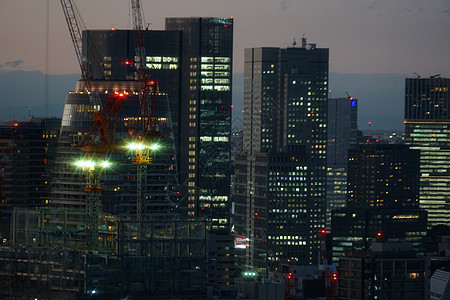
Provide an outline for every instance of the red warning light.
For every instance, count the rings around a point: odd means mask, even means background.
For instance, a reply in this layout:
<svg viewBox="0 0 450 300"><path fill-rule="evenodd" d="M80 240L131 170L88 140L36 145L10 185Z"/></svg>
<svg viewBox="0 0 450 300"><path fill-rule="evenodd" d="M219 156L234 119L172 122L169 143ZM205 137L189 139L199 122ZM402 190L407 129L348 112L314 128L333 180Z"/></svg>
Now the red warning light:
<svg viewBox="0 0 450 300"><path fill-rule="evenodd" d="M326 232L325 228L324 230L323 228L321 231L322 234L325 234Z"/></svg>
<svg viewBox="0 0 450 300"><path fill-rule="evenodd" d="M258 213L256 212L253 214L256 216L258 216Z"/></svg>
<svg viewBox="0 0 450 300"><path fill-rule="evenodd" d="M113 31L115 31L115 28L113 27L110 29Z"/></svg>
<svg viewBox="0 0 450 300"><path fill-rule="evenodd" d="M378 237L381 237L382 235L381 231L380 233L379 231L377 234Z"/></svg>
<svg viewBox="0 0 450 300"><path fill-rule="evenodd" d="M119 93L119 97L123 97L125 95L123 93Z"/></svg>
<svg viewBox="0 0 450 300"><path fill-rule="evenodd" d="M152 79L152 81L150 81L150 84L153 85L155 83Z"/></svg>
<svg viewBox="0 0 450 300"><path fill-rule="evenodd" d="M233 105L231 105L231 108L233 108Z"/></svg>
<svg viewBox="0 0 450 300"><path fill-rule="evenodd" d="M333 281L336 281L337 279L337 273L333 273Z"/></svg>
<svg viewBox="0 0 450 300"><path fill-rule="evenodd" d="M131 63L129 61L125 61L125 64L128 65Z"/></svg>
<svg viewBox="0 0 450 300"><path fill-rule="evenodd" d="M371 123L373 122L368 122L369 125L373 124Z"/></svg>
<svg viewBox="0 0 450 300"><path fill-rule="evenodd" d="M19 124L18 123L14 123L14 126L17 127L18 127Z"/></svg>

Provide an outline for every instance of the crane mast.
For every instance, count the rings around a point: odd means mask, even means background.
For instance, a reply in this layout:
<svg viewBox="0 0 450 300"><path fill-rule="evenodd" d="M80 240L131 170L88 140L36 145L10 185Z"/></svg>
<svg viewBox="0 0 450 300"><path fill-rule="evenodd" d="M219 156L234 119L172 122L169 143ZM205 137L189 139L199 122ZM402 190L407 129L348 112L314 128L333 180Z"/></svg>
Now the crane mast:
<svg viewBox="0 0 450 300"><path fill-rule="evenodd" d="M92 107L94 123L77 146L85 153L83 157L74 164L85 173L85 181L82 187L87 195L87 211L89 231L89 243L91 247L96 247L98 243L98 237L100 197L102 188L101 177L102 172L110 166L110 162L106 158L105 154L115 151L116 141L115 137L118 127L122 127L121 117L123 117L123 112L122 103L125 93L116 93L110 96L103 107L99 94L95 87L95 82L92 75L89 62L82 55L82 33L80 26L79 17L76 12L72 0L60 0L79 64L82 76L89 99Z"/></svg>
<svg viewBox="0 0 450 300"><path fill-rule="evenodd" d="M81 71L82 78L85 84L85 87L89 96L91 104L95 110L96 107L99 111L102 107L102 103L98 94L95 88L95 83L92 77L90 68L89 63L84 60L82 54L82 32L80 28L79 22L75 11L74 6L71 0L60 0L61 4L65 17L74 47L76 55Z"/></svg>

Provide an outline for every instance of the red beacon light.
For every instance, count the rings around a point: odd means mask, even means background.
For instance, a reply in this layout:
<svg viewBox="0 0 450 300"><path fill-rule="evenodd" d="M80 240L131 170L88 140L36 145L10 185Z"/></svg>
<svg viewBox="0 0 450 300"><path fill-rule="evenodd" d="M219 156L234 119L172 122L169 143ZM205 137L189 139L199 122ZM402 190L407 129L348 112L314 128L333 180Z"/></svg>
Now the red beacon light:
<svg viewBox="0 0 450 300"><path fill-rule="evenodd" d="M129 65L131 63L128 61L129 60L125 61L125 65Z"/></svg>
<svg viewBox="0 0 450 300"><path fill-rule="evenodd" d="M258 213L256 212L253 214L256 216L258 216Z"/></svg>

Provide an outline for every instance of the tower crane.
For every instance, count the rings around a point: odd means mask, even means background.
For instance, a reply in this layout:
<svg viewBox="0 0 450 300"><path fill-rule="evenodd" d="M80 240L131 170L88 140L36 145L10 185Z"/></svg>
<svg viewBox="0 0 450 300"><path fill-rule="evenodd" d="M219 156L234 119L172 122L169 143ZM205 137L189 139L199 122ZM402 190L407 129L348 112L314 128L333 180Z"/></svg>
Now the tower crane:
<svg viewBox="0 0 450 300"><path fill-rule="evenodd" d="M124 93L118 93L111 95L106 102L104 108L97 90L95 84L88 61L82 57L82 33L79 18L74 8L74 3L70 0L60 0L80 68L83 81L92 106L94 122L90 129L77 146L83 151L84 157L75 163L85 174L85 182L82 186L87 195L87 213L89 220L89 243L91 247L95 247L98 243L99 212L100 198L102 186L100 181L102 172L112 164L106 158L106 154L111 152L115 149L117 128L122 126L121 118L123 114L122 102L125 95Z"/></svg>
<svg viewBox="0 0 450 300"><path fill-rule="evenodd" d="M143 220L145 208L145 195L147 184L147 168L152 162L149 152L158 150L159 146L156 140L160 137L157 131L156 125L155 104L156 95L160 91L157 82L149 79L148 69L146 66L146 54L144 40L144 27L142 7L140 0L131 0L135 47L136 80L138 81L139 93L139 109L133 133L133 141L130 145L130 149L135 151L136 153L133 163L137 165L137 199L136 216L139 223L138 236L142 236L142 228L139 222Z"/></svg>

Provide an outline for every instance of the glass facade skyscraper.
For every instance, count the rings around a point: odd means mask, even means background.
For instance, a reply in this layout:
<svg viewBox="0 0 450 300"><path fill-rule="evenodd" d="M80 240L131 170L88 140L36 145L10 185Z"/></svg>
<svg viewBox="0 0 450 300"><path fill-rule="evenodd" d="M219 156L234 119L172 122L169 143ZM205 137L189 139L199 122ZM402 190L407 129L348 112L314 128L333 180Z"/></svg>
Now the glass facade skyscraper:
<svg viewBox="0 0 450 300"><path fill-rule="evenodd" d="M215 232L230 232L230 187L231 127L232 92L233 18L166 18L166 30L181 31L182 35L181 51L180 108L180 149L179 153L180 165L180 182L184 184L182 189L187 201L188 217L203 216L207 218L211 230Z"/></svg>
<svg viewBox="0 0 450 300"><path fill-rule="evenodd" d="M450 79L437 77L419 78L407 78L405 85L405 142L411 145L411 149L417 149L421 151L420 162L420 207L428 211L428 228L442 223L450 227L450 154L448 150L450 146L450 114L449 110L450 102Z"/></svg>

